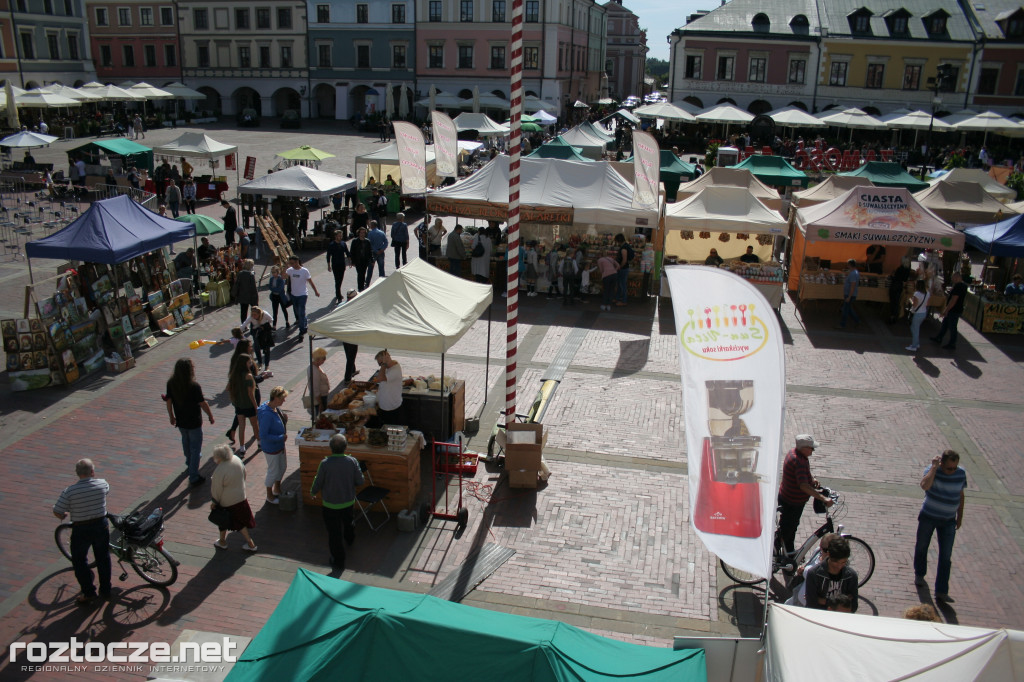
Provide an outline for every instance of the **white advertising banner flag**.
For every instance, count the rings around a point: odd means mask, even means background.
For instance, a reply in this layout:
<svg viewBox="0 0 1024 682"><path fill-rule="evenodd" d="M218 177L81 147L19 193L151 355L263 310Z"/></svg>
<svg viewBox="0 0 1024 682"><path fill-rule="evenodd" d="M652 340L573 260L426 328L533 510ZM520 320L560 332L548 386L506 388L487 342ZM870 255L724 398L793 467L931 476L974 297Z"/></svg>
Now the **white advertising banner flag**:
<svg viewBox="0 0 1024 682"><path fill-rule="evenodd" d="M739 569L770 579L771 572L785 393L785 358L780 328L770 305L752 284L728 271L702 266L669 266L664 269L671 290L679 347L690 488L691 523L705 546L722 560Z"/></svg>
<svg viewBox="0 0 1024 682"><path fill-rule="evenodd" d="M426 189L426 167L425 142L422 133L418 127L412 123L401 121L397 121L393 123L398 152L401 176L402 194L409 194L423 193Z"/></svg>
<svg viewBox="0 0 1024 682"><path fill-rule="evenodd" d="M458 141L456 127L452 119L445 113L438 111L431 112L435 153L436 172L439 177L458 177L457 165Z"/></svg>
<svg viewBox="0 0 1024 682"><path fill-rule="evenodd" d="M660 184L660 151L657 141L649 133L634 131L632 136L633 142L634 170L634 192L632 204L632 208L657 209Z"/></svg>

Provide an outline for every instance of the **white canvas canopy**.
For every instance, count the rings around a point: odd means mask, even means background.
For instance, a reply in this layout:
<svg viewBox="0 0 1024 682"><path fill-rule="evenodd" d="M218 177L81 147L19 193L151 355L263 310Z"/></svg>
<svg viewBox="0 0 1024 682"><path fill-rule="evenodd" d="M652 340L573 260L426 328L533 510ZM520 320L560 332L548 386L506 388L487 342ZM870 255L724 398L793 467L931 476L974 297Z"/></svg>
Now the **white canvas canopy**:
<svg viewBox="0 0 1024 682"><path fill-rule="evenodd" d="M793 193L794 202L795 206L805 207L829 201L843 195L852 188L859 186L875 186L868 178L861 176L848 176L830 175L825 181L813 187Z"/></svg>
<svg viewBox="0 0 1024 682"><path fill-rule="evenodd" d="M399 162L397 144L392 144L368 154L355 157L356 171L356 176L359 180L359 186L365 186L368 182L370 177L381 183L389 174L396 183L401 184L401 169ZM428 186L439 184L436 172L435 153L432 145L427 145L425 154L426 166L426 180ZM365 166L360 174L359 166Z"/></svg>
<svg viewBox="0 0 1024 682"><path fill-rule="evenodd" d="M355 299L309 325L310 330L314 333L362 346L439 353L444 353L454 345L489 307L493 294L492 285L469 282L438 269L420 259L412 261L385 278L378 279Z"/></svg>
<svg viewBox="0 0 1024 682"><path fill-rule="evenodd" d="M268 196L281 196L319 198L327 197L355 186L356 182L353 178L347 178L303 166L295 166L258 178L239 187L240 193Z"/></svg>
<svg viewBox="0 0 1024 682"><path fill-rule="evenodd" d="M984 171L979 169L955 168L937 179L933 180L932 184L940 182L974 182L982 185L986 191L999 201L1004 203L1012 201L1016 198L1016 191L1001 184L994 178Z"/></svg>
<svg viewBox="0 0 1024 682"><path fill-rule="evenodd" d="M584 162L547 158L523 158L521 162L520 201L523 223L610 226L619 231L628 226L657 227L660 209L654 210L632 208L634 187L606 162ZM509 156L499 155L474 174L451 186L432 192L428 196L428 213L452 215L501 221L507 220Z"/></svg>
<svg viewBox="0 0 1024 682"><path fill-rule="evenodd" d="M677 202L698 192L708 186L725 186L744 187L755 197L771 208L777 210L781 208L782 202L781 198L777 192L761 181L748 170L720 167L715 167L691 182L680 184L677 193Z"/></svg>
<svg viewBox="0 0 1024 682"><path fill-rule="evenodd" d="M237 151L237 147L216 141L203 133L186 133L167 144L152 148L155 154L191 158L215 159L229 155Z"/></svg>
<svg viewBox="0 0 1024 682"><path fill-rule="evenodd" d="M827 662L828 674L851 680L913 680L917 682L948 682L954 680L971 680L977 682L1024 682L1024 631L982 628L826 611L772 604L769 609L766 666L768 680L772 682L816 682L823 677L822 667L809 661L809 651L816 663Z"/></svg>
<svg viewBox="0 0 1024 682"><path fill-rule="evenodd" d="M726 186L709 186L683 200L666 207L665 225L668 230L679 230L750 233L755 234L774 234L781 235L786 232L787 221L777 212L758 200L747 188Z"/></svg>
<svg viewBox="0 0 1024 682"><path fill-rule="evenodd" d="M458 115L453 121L455 124L457 131L476 130L480 136L484 137L495 136L504 136L509 134L509 127L496 122L485 114L465 112Z"/></svg>
<svg viewBox="0 0 1024 682"><path fill-rule="evenodd" d="M981 184L974 182L951 182L941 181L914 195L917 201L943 219L951 223L976 225L995 223L1019 213L996 200Z"/></svg>
<svg viewBox="0 0 1024 682"><path fill-rule="evenodd" d="M577 126L564 133L560 134L563 140L572 146L580 147L584 156L595 159L601 159L605 153L607 142L595 134Z"/></svg>
<svg viewBox="0 0 1024 682"><path fill-rule="evenodd" d="M806 242L848 242L938 249L959 251L963 249L964 237L941 218L922 206L907 189L894 187L866 187L851 189L845 194L831 201L804 208L797 208L796 223Z"/></svg>

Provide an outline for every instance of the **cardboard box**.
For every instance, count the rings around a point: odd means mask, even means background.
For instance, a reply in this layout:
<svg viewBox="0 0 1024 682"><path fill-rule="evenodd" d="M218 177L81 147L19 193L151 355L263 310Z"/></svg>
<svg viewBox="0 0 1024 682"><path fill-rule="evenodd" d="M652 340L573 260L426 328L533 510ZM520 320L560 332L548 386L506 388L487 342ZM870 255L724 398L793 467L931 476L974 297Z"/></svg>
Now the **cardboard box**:
<svg viewBox="0 0 1024 682"><path fill-rule="evenodd" d="M538 471L541 466L541 460L544 440L543 425L531 423L512 423L507 426L505 453L505 465L507 470L525 470Z"/></svg>
<svg viewBox="0 0 1024 682"><path fill-rule="evenodd" d="M509 486L512 488L517 488L536 489L538 480L538 473L536 470L514 469L506 467L509 479Z"/></svg>

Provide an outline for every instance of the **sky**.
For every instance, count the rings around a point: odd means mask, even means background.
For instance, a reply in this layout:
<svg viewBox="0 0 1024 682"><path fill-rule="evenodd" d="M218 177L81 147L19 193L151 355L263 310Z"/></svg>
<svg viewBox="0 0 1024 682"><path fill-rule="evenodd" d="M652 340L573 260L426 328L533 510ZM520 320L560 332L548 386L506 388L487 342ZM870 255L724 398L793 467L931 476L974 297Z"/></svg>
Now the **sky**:
<svg viewBox="0 0 1024 682"><path fill-rule="evenodd" d="M647 30L648 57L661 59L667 61L669 57L669 47L667 37L671 31L684 25L686 17L698 10L711 10L721 5L721 0L623 0L623 5L638 16L640 27Z"/></svg>

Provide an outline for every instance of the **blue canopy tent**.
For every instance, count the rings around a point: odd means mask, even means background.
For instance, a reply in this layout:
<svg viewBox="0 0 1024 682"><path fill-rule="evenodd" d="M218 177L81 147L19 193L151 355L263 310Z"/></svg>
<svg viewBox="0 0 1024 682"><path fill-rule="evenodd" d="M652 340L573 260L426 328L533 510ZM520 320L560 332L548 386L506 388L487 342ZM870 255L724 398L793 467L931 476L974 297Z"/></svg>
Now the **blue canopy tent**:
<svg viewBox="0 0 1024 682"><path fill-rule="evenodd" d="M1002 257L1019 257L1024 256L1024 215L1019 215L993 224L974 226L964 230L965 238L967 244L987 254Z"/></svg>
<svg viewBox="0 0 1024 682"><path fill-rule="evenodd" d="M195 225L162 217L143 207L126 195L116 197L96 202L76 220L63 229L47 237L26 244L27 258L44 258L82 261L110 265L118 264L165 246L188 239L195 239ZM30 278L32 277L31 262L29 262Z"/></svg>

